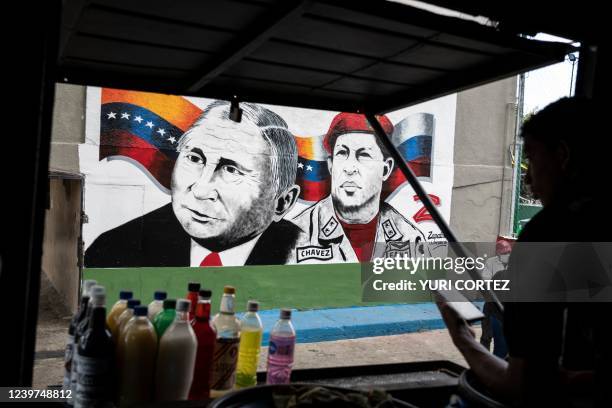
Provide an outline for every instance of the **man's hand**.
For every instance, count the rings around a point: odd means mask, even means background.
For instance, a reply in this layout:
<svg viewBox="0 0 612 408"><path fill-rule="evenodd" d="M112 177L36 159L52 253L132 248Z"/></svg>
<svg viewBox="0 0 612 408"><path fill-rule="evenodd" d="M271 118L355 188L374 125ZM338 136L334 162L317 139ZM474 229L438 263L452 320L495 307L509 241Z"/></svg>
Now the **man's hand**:
<svg viewBox="0 0 612 408"><path fill-rule="evenodd" d="M437 300L436 303L439 309L453 342L458 349L462 351L469 347L473 346L476 343L474 330L470 327L466 321L460 317L458 313L445 301L441 300Z"/></svg>

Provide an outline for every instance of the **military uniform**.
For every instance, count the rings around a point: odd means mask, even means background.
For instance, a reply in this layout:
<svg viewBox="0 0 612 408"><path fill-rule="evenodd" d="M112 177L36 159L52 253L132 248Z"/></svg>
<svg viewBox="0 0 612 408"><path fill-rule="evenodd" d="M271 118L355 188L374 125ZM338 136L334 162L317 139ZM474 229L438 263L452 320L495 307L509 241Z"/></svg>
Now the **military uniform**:
<svg viewBox="0 0 612 408"><path fill-rule="evenodd" d="M359 262L354 250L339 221L333 207L331 195L304 210L292 220L302 231L297 238L295 249L289 257L289 263L305 264L310 263L322 263ZM411 257L426 255L426 242L423 233L391 206L383 201L379 212L372 258L385 257L393 257L405 254Z"/></svg>

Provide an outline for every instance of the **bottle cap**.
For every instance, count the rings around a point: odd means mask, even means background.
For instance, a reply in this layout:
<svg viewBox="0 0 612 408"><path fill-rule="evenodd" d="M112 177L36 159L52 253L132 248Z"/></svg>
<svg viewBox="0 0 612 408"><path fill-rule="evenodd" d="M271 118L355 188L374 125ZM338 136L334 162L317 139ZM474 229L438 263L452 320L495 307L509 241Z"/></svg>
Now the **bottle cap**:
<svg viewBox="0 0 612 408"><path fill-rule="evenodd" d="M223 287L225 288L224 289L223 293L226 294L235 294L235 288L232 286L227 285Z"/></svg>
<svg viewBox="0 0 612 408"><path fill-rule="evenodd" d="M191 302L190 300L184 299L179 299L176 304L176 311L179 312L188 312L190 308Z"/></svg>
<svg viewBox="0 0 612 408"><path fill-rule="evenodd" d="M259 308L259 302L255 300L249 300L247 303L247 310L250 312L257 312Z"/></svg>
<svg viewBox="0 0 612 408"><path fill-rule="evenodd" d="M199 291L201 286L200 283L194 282L189 282L188 287L188 291L191 292L197 292Z"/></svg>
<svg viewBox="0 0 612 408"><path fill-rule="evenodd" d="M147 316L148 310L149 309L145 306L141 305L138 305L134 307L134 315L137 316Z"/></svg>
<svg viewBox="0 0 612 408"><path fill-rule="evenodd" d="M167 292L163 291L155 291L154 294L154 300L158 300L159 301L163 300L167 298Z"/></svg>
<svg viewBox="0 0 612 408"><path fill-rule="evenodd" d="M133 293L134 292L130 291L123 290L119 292L119 299L122 300L128 300L132 298L133 298Z"/></svg>
<svg viewBox="0 0 612 408"><path fill-rule="evenodd" d="M90 296L90 291L93 286L97 285L97 281L95 280L84 280L82 286L82 296Z"/></svg>
<svg viewBox="0 0 612 408"><path fill-rule="evenodd" d="M127 302L127 308L129 308L134 309L136 305L137 306L141 304L140 300L136 299L129 299Z"/></svg>
<svg viewBox="0 0 612 408"><path fill-rule="evenodd" d="M165 299L163 303L163 309L175 309L176 307L176 303L177 303L175 299Z"/></svg>
<svg viewBox="0 0 612 408"><path fill-rule="evenodd" d="M104 287L100 285L95 285L91 288L90 292L90 296L92 304L100 305L104 305L104 304L106 300L106 292Z"/></svg>
<svg viewBox="0 0 612 408"><path fill-rule="evenodd" d="M204 299L210 299L212 295L212 291L209 289L201 289L199 292L199 297L201 297Z"/></svg>
<svg viewBox="0 0 612 408"><path fill-rule="evenodd" d="M281 309L280 314L280 319L284 319L287 320L291 318L292 311L290 310L292 309Z"/></svg>

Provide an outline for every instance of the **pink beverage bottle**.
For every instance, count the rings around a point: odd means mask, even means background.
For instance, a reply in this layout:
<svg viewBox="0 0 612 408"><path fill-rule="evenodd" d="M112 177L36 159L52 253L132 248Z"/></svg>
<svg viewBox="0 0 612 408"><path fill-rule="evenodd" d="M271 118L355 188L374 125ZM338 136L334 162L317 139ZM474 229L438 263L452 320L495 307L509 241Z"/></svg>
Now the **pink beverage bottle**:
<svg viewBox="0 0 612 408"><path fill-rule="evenodd" d="M294 359L294 352L296 337L295 330L291 321L291 309L281 309L280 318L275 325L270 335L267 365L267 384L286 384L290 382L290 377Z"/></svg>

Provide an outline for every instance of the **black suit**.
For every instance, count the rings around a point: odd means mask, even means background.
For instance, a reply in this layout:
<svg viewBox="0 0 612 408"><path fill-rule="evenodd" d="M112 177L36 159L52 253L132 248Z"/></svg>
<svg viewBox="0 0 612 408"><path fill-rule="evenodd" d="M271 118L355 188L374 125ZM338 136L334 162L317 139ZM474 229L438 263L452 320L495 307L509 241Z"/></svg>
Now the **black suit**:
<svg viewBox="0 0 612 408"><path fill-rule="evenodd" d="M124 267L158 267L179 266L186 267L190 266L191 239L177 220L170 203L160 208L106 232L101 235L90 245L85 254L85 267L91 268ZM270 225L260 237L245 263L247 265L264 265L285 264L299 234L299 228L289 221L282 220Z"/></svg>

